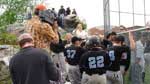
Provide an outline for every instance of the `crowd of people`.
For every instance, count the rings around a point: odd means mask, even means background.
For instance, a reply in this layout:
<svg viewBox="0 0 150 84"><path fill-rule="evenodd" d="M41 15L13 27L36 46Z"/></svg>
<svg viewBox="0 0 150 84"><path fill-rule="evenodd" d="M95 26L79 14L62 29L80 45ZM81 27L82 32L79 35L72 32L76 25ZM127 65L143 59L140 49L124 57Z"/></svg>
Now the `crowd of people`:
<svg viewBox="0 0 150 84"><path fill-rule="evenodd" d="M61 6L58 12L54 9L56 8L52 8L52 11L55 15L55 17L59 18L59 23L61 28L64 28L64 17L69 15L73 14L77 16L77 13L75 9L72 10L72 12L69 6L66 10L64 7L65 6Z"/></svg>
<svg viewBox="0 0 150 84"><path fill-rule="evenodd" d="M132 34L130 31L129 35L130 47L125 41L125 37L121 35L118 35L114 32L109 33L106 38L102 38L97 35L93 35L91 36L85 35L85 38L82 38L82 29L80 29L80 24L78 24L80 31L74 30L73 33L67 33L63 40L62 40L60 32L58 30L58 24L56 18L52 24L47 23L46 21L42 22L39 18L39 11L42 10L37 7L35 11L35 16L28 22L29 28L27 29L27 33L21 34L18 38L18 42L21 48L21 50L14 56L12 58L9 66L13 84L65 84L68 80L72 84L125 84L124 77L125 77L130 65L131 53L132 49L136 50L135 55L136 53L136 64L139 64L142 68L141 73L136 73L136 75L142 75L137 77L138 81L131 84L141 84L143 83L142 79L144 71L144 62L143 57L144 53L144 49L141 38L135 42ZM65 11L62 5L58 15L65 14L63 15L69 14L69 7L65 13Z"/></svg>

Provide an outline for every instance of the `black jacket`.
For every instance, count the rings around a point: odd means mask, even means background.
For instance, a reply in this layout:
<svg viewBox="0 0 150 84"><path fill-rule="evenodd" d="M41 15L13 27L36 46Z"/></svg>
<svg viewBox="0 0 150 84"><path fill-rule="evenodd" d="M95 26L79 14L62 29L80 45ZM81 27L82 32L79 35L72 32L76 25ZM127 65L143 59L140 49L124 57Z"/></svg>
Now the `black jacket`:
<svg viewBox="0 0 150 84"><path fill-rule="evenodd" d="M55 53L59 53L64 51L65 47L65 46L67 43L67 42L62 40L61 37L60 33L58 31L59 39L59 43L55 44L56 43L51 43L50 46L50 50L54 52Z"/></svg>
<svg viewBox="0 0 150 84"><path fill-rule="evenodd" d="M13 84L49 84L49 80L57 81L59 79L59 75L58 71L54 65L46 52L36 48L30 47L26 48L25 48L20 51L14 56L13 57L10 62L10 67L9 65L11 75L12 77Z"/></svg>

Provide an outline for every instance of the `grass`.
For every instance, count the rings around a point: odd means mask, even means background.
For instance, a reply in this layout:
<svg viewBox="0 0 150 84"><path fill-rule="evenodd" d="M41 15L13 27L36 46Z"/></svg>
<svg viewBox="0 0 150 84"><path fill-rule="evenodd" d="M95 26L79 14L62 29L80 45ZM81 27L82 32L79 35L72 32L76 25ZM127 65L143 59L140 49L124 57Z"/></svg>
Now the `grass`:
<svg viewBox="0 0 150 84"><path fill-rule="evenodd" d="M144 71L146 71L145 76L145 84L150 84L150 65L148 66L146 66L146 70Z"/></svg>
<svg viewBox="0 0 150 84"><path fill-rule="evenodd" d="M145 76L145 83L143 84L150 84L150 65L148 66L146 66L145 73L146 73ZM129 71L128 71L125 78L125 84L131 84L131 80L129 78ZM12 84L10 78L9 78L4 81L0 81L0 84Z"/></svg>
<svg viewBox="0 0 150 84"><path fill-rule="evenodd" d="M150 64L148 67L146 64L145 71L145 80L144 84L150 84ZM130 76L129 72L130 71L128 71L125 78L125 84L131 84L131 80L129 78L129 74Z"/></svg>

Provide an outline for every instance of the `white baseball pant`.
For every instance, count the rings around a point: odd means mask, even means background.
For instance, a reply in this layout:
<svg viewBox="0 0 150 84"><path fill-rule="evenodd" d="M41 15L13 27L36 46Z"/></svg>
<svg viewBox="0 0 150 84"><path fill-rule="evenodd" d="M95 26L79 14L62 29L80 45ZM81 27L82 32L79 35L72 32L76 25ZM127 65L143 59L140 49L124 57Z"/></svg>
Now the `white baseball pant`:
<svg viewBox="0 0 150 84"><path fill-rule="evenodd" d="M91 75L91 76L87 74L84 72L82 76L81 84L107 84L106 78L106 74L101 75L97 74L95 74Z"/></svg>
<svg viewBox="0 0 150 84"><path fill-rule="evenodd" d="M71 83L72 84L81 84L81 74L79 68L79 66L77 64L76 66L68 65L68 73L69 79Z"/></svg>
<svg viewBox="0 0 150 84"><path fill-rule="evenodd" d="M122 73L119 71L108 71L106 72L107 78L107 84L123 84L123 80Z"/></svg>

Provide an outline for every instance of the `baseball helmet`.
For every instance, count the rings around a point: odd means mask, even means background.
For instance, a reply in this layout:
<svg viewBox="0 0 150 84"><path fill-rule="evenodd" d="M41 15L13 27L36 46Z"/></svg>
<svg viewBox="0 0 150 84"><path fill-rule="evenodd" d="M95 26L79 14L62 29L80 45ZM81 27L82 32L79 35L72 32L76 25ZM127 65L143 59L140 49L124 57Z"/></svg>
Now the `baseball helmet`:
<svg viewBox="0 0 150 84"><path fill-rule="evenodd" d="M90 36L87 40L86 44L87 48L97 47L100 46L101 41L100 43L100 38L94 35L95 36Z"/></svg>

